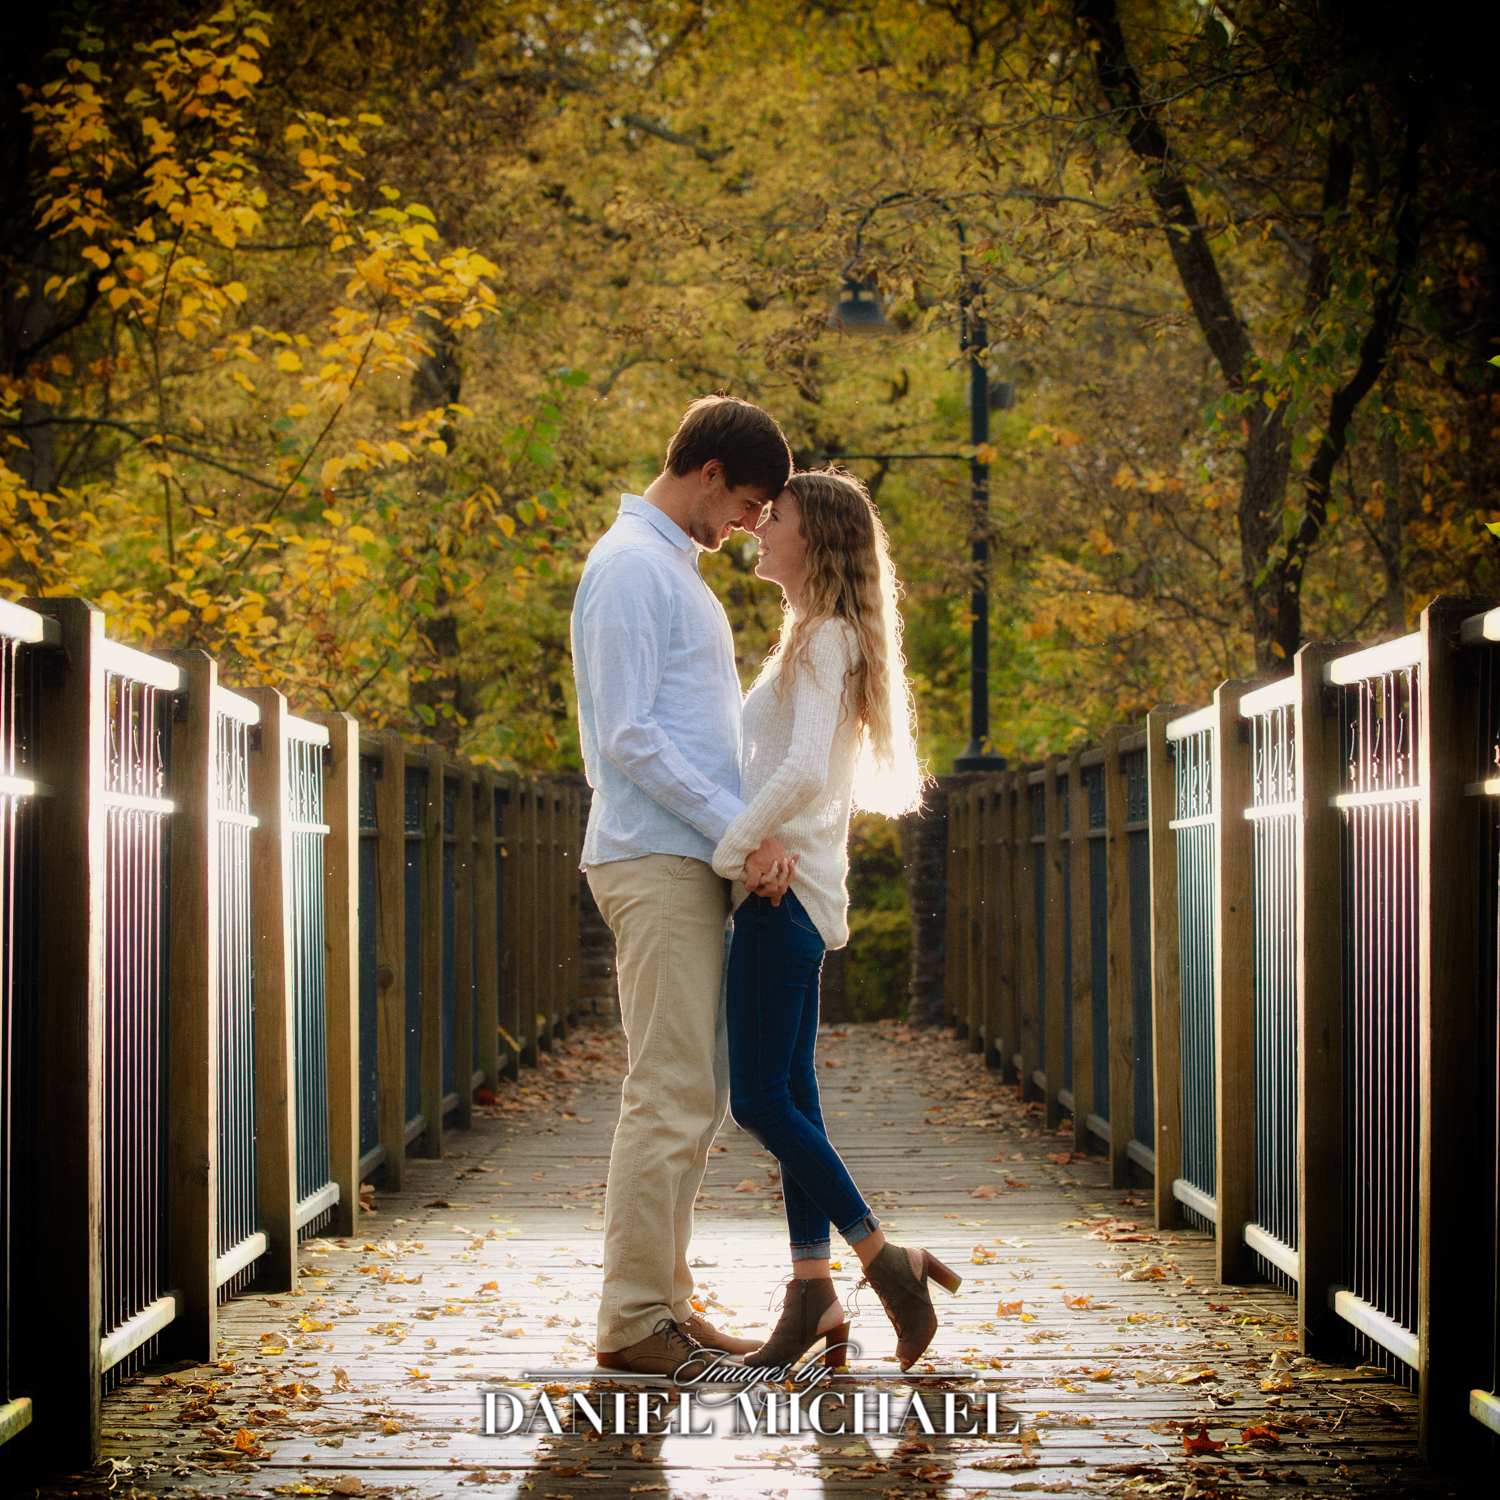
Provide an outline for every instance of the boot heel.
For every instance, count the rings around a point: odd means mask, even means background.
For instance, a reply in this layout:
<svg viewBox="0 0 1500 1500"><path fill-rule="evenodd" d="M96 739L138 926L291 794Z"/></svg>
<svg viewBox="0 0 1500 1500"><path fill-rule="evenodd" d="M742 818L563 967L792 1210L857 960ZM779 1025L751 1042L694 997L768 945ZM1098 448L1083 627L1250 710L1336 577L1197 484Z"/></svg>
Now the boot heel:
<svg viewBox="0 0 1500 1500"><path fill-rule="evenodd" d="M924 1251L927 1277L935 1281L951 1294L956 1293L962 1282L962 1277L940 1261L929 1251Z"/></svg>
<svg viewBox="0 0 1500 1500"><path fill-rule="evenodd" d="M824 1369L832 1371L848 1365L849 1361L848 1345L852 1326L846 1322L827 1331L825 1338L824 1350L820 1357L820 1361Z"/></svg>

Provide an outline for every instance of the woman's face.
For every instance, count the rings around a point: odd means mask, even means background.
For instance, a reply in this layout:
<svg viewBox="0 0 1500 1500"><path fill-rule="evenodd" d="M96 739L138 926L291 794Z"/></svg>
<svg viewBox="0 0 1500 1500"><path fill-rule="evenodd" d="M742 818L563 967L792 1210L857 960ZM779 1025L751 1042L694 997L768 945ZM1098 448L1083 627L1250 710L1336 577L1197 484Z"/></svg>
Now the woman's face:
<svg viewBox="0 0 1500 1500"><path fill-rule="evenodd" d="M807 542L801 528L800 508L795 493L785 488L766 510L754 531L759 543L759 551L755 571L759 577L780 585L794 606L807 573Z"/></svg>

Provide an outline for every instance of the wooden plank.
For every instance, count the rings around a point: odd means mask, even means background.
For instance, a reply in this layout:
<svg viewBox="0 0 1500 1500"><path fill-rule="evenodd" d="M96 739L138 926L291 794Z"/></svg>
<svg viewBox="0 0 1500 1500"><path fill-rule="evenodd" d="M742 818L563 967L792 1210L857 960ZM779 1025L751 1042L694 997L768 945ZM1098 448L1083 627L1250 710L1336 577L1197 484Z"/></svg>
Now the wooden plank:
<svg viewBox="0 0 1500 1500"><path fill-rule="evenodd" d="M12 1297L17 1348L26 1350L26 1388L33 1401L33 1422L18 1441L61 1466L83 1467L96 1461L100 1451L100 1387L103 1088L103 989L106 814L100 796L106 771L104 676L99 647L104 638L104 615L93 605L78 599L26 599L25 606L58 622L62 648L44 655L38 674L35 767L54 795L37 799L37 902L42 932L66 933L66 940L42 941L37 954L35 1199L26 1216L36 1230L22 1242L14 1287L48 1288L46 1295Z"/></svg>
<svg viewBox="0 0 1500 1500"><path fill-rule="evenodd" d="M1181 1008L1176 837L1168 825L1175 815L1175 767L1165 735L1166 723L1188 711L1176 705L1155 707L1147 715L1147 776L1150 865L1153 1080L1155 1135L1154 1217L1157 1229L1176 1229L1182 1218L1171 1185L1182 1173L1180 1048Z"/></svg>
<svg viewBox="0 0 1500 1500"><path fill-rule="evenodd" d="M167 1218L167 1283L183 1295L162 1346L178 1357L209 1360L216 1351L217 1286L215 1269L217 1247L219 838L215 820L217 723L212 701L218 668L208 654L197 650L162 653L183 671L187 690L171 725L169 794L176 807L170 821L169 1000L171 1044L168 1049Z"/></svg>
<svg viewBox="0 0 1500 1500"><path fill-rule="evenodd" d="M1244 1243L1243 1227L1255 1218L1254 1000L1253 829L1242 813L1252 803L1253 769L1249 737L1240 738L1239 698L1256 685L1252 680L1229 680L1216 689L1212 760L1217 901L1214 917L1214 948L1217 1204L1216 1254L1219 1280L1232 1285L1258 1279L1252 1256Z"/></svg>
<svg viewBox="0 0 1500 1500"><path fill-rule="evenodd" d="M1019 1081L1022 1099L1035 1098L1036 1092L1033 1076L1040 1066L1040 1035L1038 1005L1039 964L1036 937L1035 871L1042 851L1032 841L1033 815L1027 772L1023 770L1017 773L1014 813L1014 844L1016 851L1016 897L1018 996L1016 1049L1020 1056Z"/></svg>
<svg viewBox="0 0 1500 1500"><path fill-rule="evenodd" d="M422 1156L437 1159L443 1155L443 943L445 926L443 876L444 825L444 751L436 743L425 750L426 790L422 812L420 932L420 1101L426 1127L419 1148Z"/></svg>
<svg viewBox="0 0 1500 1500"><path fill-rule="evenodd" d="M997 931L998 962L997 1011L994 1049L999 1054L994 1064L1004 1081L1013 1081L1016 1077L1012 1057L1017 1048L1018 1030L1019 972L1015 827L1017 774L1009 771L999 780L997 818L993 837L998 874L998 902Z"/></svg>
<svg viewBox="0 0 1500 1500"><path fill-rule="evenodd" d="M1105 797L1108 1069L1110 1101L1108 1149L1112 1186L1124 1187L1129 1177L1127 1147L1133 1133L1133 1013L1130 973L1129 888L1128 839L1126 832L1126 780L1120 767L1119 743L1126 731L1117 725L1104 733L1103 781Z"/></svg>
<svg viewBox="0 0 1500 1500"><path fill-rule="evenodd" d="M1046 1126L1055 1128L1063 1112L1057 1095L1064 1086L1065 1007L1070 1000L1063 987L1065 942L1062 813L1068 762L1056 753L1046 760L1047 779L1044 785L1046 842L1043 849L1045 890L1045 969L1047 994L1045 1032L1041 1039L1041 1065L1047 1081L1044 1097Z"/></svg>
<svg viewBox="0 0 1500 1500"><path fill-rule="evenodd" d="M1309 1355L1335 1355L1347 1348L1347 1329L1329 1307L1329 1287L1345 1283L1343 1228L1343 1116L1341 819L1329 800L1340 790L1340 729L1335 697L1323 684L1323 665L1352 648L1310 643L1295 654L1294 780L1299 810L1296 837L1297 883L1297 1119L1298 1245L1301 1261L1297 1315L1299 1348Z"/></svg>
<svg viewBox="0 0 1500 1500"><path fill-rule="evenodd" d="M251 946L254 978L256 1157L258 1227L268 1236L269 1249L258 1265L257 1284L265 1290L295 1291L297 1278L295 1211L297 1197L294 1058L294 983L287 865L290 842L284 827L287 817L288 756L285 731L286 699L274 688L258 687L244 691L260 708L259 736L248 755L250 812L259 820L251 835Z"/></svg>
<svg viewBox="0 0 1500 1500"><path fill-rule="evenodd" d="M1479 941L1496 942L1493 928L1481 936L1479 913L1482 887L1495 876L1480 867L1480 800L1463 796L1477 741L1478 709L1477 677L1458 644L1463 619L1495 605L1494 598L1447 596L1434 601L1421 614L1422 660L1417 758L1422 797L1419 806L1419 1080L1418 1289L1420 1452L1428 1461L1459 1464L1490 1446L1482 1428L1467 1415L1470 1389L1488 1389L1493 1373L1484 1341L1474 1336L1475 1286L1493 1283L1495 1267L1475 1253L1492 1242L1492 1203L1473 1186L1473 1142L1493 1122L1479 1119L1475 1060L1485 1042L1493 1065L1494 1035L1480 1025L1480 1006L1494 1014L1495 996L1475 996Z"/></svg>
<svg viewBox="0 0 1500 1500"><path fill-rule="evenodd" d="M454 1090L459 1094L455 1120L457 1128L468 1130L472 1127L473 1089L471 1081L475 1066L474 1005L474 922L475 864L474 767L464 760L457 769L457 797L455 811L455 888L453 936L455 1013L454 1024Z"/></svg>
<svg viewBox="0 0 1500 1500"><path fill-rule="evenodd" d="M500 1002L501 964L497 867L496 780L492 773L480 768L474 777L474 922L476 937L475 975L477 1016L476 1067L484 1073L484 1086L493 1091L497 1089L501 1070L499 1028L501 1023Z"/></svg>
<svg viewBox="0 0 1500 1500"><path fill-rule="evenodd" d="M330 1178L339 1186L339 1198L326 1232L347 1236L358 1232L360 1134L359 1125L359 783L359 724L350 714L328 712L309 716L328 728L330 743L324 767L324 820L330 830L323 840L325 954L325 1015L330 1163Z"/></svg>
<svg viewBox="0 0 1500 1500"><path fill-rule="evenodd" d="M405 931L405 744L397 733L385 732L380 735L380 773L375 782L377 833L376 994L377 1016L377 1103L378 1137L386 1152L380 1182L390 1192L403 1189L406 1158L405 1129L406 1118Z"/></svg>
<svg viewBox="0 0 1500 1500"><path fill-rule="evenodd" d="M1074 747L1068 760L1072 939L1072 993L1069 1000L1073 1008L1072 1085L1074 1150L1081 1154L1098 1148L1086 1121L1094 1110L1092 1000L1092 945L1091 941L1088 818L1088 801L1082 757L1090 742L1084 742Z"/></svg>

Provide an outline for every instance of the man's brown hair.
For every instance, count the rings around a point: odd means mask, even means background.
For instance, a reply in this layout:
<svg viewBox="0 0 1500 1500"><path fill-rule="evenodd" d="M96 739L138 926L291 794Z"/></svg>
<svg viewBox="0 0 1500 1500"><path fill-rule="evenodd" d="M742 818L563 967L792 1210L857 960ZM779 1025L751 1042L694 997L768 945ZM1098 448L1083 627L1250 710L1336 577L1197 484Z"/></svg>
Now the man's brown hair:
<svg viewBox="0 0 1500 1500"><path fill-rule="evenodd" d="M731 489L750 484L772 499L784 489L794 464L790 447L776 420L755 404L729 397L710 394L691 402L668 446L665 466L673 474L682 478L716 459L723 465L725 484Z"/></svg>

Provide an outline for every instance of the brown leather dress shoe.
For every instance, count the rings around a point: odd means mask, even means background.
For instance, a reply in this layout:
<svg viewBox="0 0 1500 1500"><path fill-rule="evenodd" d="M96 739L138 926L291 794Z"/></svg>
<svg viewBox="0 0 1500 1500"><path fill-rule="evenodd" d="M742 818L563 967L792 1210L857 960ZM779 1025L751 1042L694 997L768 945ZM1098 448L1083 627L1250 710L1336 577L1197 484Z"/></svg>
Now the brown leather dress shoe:
<svg viewBox="0 0 1500 1500"><path fill-rule="evenodd" d="M648 1337L619 1351L600 1352L596 1355L599 1368L688 1379L699 1376L714 1364L725 1359L721 1351L706 1347L689 1335L684 1326L669 1318L662 1318Z"/></svg>
<svg viewBox="0 0 1500 1500"><path fill-rule="evenodd" d="M719 1330L701 1314L694 1312L684 1324L680 1325L694 1340L704 1347L733 1355L740 1356L760 1347L763 1341L738 1337Z"/></svg>

